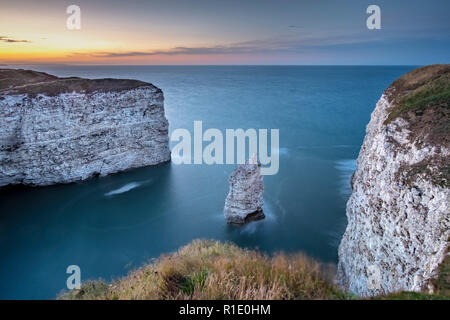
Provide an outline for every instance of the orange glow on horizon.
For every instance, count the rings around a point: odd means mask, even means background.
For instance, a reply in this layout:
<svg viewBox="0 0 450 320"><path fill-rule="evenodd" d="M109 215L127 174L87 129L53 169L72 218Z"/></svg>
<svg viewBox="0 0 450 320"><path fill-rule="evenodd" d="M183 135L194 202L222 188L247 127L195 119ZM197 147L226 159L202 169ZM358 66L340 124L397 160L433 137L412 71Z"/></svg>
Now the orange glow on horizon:
<svg viewBox="0 0 450 320"><path fill-rule="evenodd" d="M38 11L29 10L23 11L16 8L5 8L6 13L0 18L0 64L66 63L72 64L192 64L217 63L221 57L230 62L237 61L236 57L219 55L169 54L120 56L104 57L105 53L121 54L131 52L142 52L146 53L157 51L169 52L176 47L185 47L212 44L205 39L201 43L192 36L180 36L173 30L165 30L164 33L158 31L159 26L151 26L155 30L135 30L132 24L116 24L117 19L106 20L92 19L85 10L81 30L68 30L66 26L66 18L65 7L46 10L44 15L40 15Z"/></svg>

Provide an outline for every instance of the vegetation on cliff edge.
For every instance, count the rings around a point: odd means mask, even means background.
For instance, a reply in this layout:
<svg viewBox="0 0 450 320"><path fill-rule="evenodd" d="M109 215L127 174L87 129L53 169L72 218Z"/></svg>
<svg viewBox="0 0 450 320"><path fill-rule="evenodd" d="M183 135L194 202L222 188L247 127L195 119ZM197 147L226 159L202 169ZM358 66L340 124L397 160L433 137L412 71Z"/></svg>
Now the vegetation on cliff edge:
<svg viewBox="0 0 450 320"><path fill-rule="evenodd" d="M265 255L257 251L242 249L233 244L214 241L196 240L172 254L162 256L158 259L132 272L126 277L117 280L110 284L103 281L90 281L83 284L81 289L64 293L58 298L63 299L99 299L104 300L127 299L224 299L252 300L259 299L354 299L358 297L342 293L334 284L334 266L325 266L302 254L276 254L272 256ZM417 293L401 293L390 296L377 297L391 299L429 299L444 298L437 295L429 295Z"/></svg>
<svg viewBox="0 0 450 320"><path fill-rule="evenodd" d="M440 148L450 148L450 65L431 65L419 68L407 73L395 81L386 91L388 98L393 106L388 110L389 114L384 122L385 126L400 117L407 121L406 128L409 132L409 140L420 148L425 144ZM407 165L399 170L399 174L404 177L405 183L411 187L417 176L421 175L430 180L433 184L447 189L450 184L450 158L438 152L437 156L425 158L422 162L412 166Z"/></svg>
<svg viewBox="0 0 450 320"><path fill-rule="evenodd" d="M395 103L395 107L391 110L385 122L387 124L398 117L403 116L410 111L416 115L423 115L426 109L440 109L444 112L450 108L450 65L431 65L416 69L404 75L395 81L388 90L388 94L391 100ZM443 129L448 131L448 117L443 124L447 124Z"/></svg>

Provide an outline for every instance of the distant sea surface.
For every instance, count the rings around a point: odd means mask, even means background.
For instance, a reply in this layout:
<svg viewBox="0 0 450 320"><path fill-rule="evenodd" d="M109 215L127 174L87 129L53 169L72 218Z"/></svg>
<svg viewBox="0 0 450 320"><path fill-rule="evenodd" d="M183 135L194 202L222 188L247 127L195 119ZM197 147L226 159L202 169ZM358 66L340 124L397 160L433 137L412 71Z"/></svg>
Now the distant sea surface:
<svg viewBox="0 0 450 320"><path fill-rule="evenodd" d="M351 191L349 182L371 113L383 91L394 79L415 68L410 66L387 66L359 67L333 66L315 67L293 66L42 66L20 66L61 76L129 78L151 82L163 90L165 97L165 108L171 132L177 128L186 128L192 132L194 120L203 120L203 129L276 128L280 130L280 167L278 175L265 176L264 210L267 219L242 226L228 226L223 216L223 208L228 189L228 178L235 165L176 165L171 163L155 167L149 167L74 184L37 188L20 188L0 191L0 299L53 299L66 287L66 267L77 264L81 269L82 281L101 278L109 281L124 276L130 271L162 253L171 252L197 238L231 241L240 246L259 249L269 253L302 251L324 262L337 263L337 248L346 224L345 205Z"/></svg>

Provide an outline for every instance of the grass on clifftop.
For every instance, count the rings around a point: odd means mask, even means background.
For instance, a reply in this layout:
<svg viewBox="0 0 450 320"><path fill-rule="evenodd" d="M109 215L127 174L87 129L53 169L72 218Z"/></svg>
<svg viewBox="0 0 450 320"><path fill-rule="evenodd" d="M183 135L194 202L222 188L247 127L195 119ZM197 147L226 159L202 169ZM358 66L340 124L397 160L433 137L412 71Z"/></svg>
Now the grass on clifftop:
<svg viewBox="0 0 450 320"><path fill-rule="evenodd" d="M174 253L162 256L153 262L132 272L127 276L109 284L103 281L91 281L84 283L80 290L74 290L61 294L60 299L86 300L171 299L237 300L280 299L360 299L360 297L342 293L334 284L334 266L325 266L302 254L277 254L271 257L254 250L242 249L233 244L204 240L196 240ZM402 292L376 297L372 299L419 300L450 299L441 283L435 296L421 293ZM443 273L446 282L449 273Z"/></svg>
<svg viewBox="0 0 450 320"><path fill-rule="evenodd" d="M385 121L385 125L398 117L410 111L420 115L428 108L442 107L446 109L450 109L450 65L432 65L411 71L398 79L393 84L394 91L392 97L397 106L391 110L389 115Z"/></svg>
<svg viewBox="0 0 450 320"><path fill-rule="evenodd" d="M222 243L215 241L201 241L197 240L181 248L175 253L163 256L154 262L134 271L126 277L110 284L100 281L85 283L80 290L73 290L60 298L65 299L238 299L242 300L265 299L337 299L345 297L334 285L332 281L333 275L317 262L301 254L288 255L278 254L272 257L266 256L256 251L242 249L230 243Z"/></svg>
<svg viewBox="0 0 450 320"><path fill-rule="evenodd" d="M409 140L415 144L420 150L424 145L429 145L439 148L450 148L450 65L432 65L416 69L404 75L395 81L386 91L389 100L392 104L384 124L387 125L400 116L407 122L406 128L409 132ZM438 154L428 157L413 165L407 164L401 167L398 174L409 187L413 187L418 176L422 176L431 181L434 185L446 188L450 187L450 159L443 154Z"/></svg>

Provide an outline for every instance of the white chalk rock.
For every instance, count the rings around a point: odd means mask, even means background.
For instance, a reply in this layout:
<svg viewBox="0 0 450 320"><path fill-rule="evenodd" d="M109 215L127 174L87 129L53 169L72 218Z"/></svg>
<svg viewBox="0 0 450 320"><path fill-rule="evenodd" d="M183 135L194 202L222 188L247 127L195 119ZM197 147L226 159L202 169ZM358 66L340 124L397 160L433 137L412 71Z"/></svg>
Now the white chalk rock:
<svg viewBox="0 0 450 320"><path fill-rule="evenodd" d="M263 177L261 174L261 168L255 157L253 157L245 164L238 165L229 178L230 190L225 202L224 214L228 223L233 224L243 224L248 222L265 218L262 208L263 204L263 191L264 193Z"/></svg>

